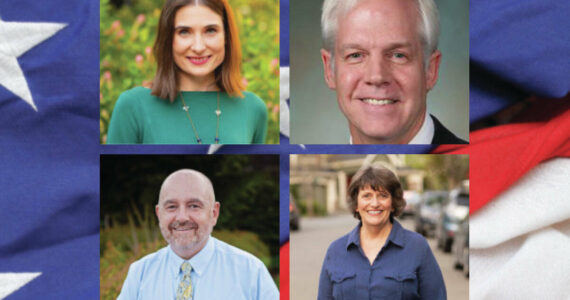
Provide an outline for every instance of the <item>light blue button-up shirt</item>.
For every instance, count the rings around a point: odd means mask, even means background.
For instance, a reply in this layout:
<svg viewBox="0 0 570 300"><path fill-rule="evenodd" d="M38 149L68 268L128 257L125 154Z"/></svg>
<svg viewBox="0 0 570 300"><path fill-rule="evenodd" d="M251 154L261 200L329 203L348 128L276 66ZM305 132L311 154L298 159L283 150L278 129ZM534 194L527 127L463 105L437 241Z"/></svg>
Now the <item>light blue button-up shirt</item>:
<svg viewBox="0 0 570 300"><path fill-rule="evenodd" d="M258 258L242 250L210 236L204 248L189 260L192 267L191 277L193 288L193 300L215 300L219 299L246 300L279 300L279 292L266 267ZM180 267L184 260L175 254L171 248L168 246L146 256L131 265L119 296L118 300L138 300L175 299L176 290L182 277Z"/></svg>

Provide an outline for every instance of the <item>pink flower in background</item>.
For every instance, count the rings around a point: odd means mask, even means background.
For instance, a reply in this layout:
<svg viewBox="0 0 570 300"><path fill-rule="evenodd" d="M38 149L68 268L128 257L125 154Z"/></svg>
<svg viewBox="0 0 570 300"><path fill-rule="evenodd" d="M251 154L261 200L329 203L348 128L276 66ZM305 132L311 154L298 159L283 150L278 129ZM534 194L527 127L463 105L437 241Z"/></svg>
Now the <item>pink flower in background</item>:
<svg viewBox="0 0 570 300"><path fill-rule="evenodd" d="M105 71L103 74L103 79L101 81L101 85L105 85L108 88L112 88L112 76L110 71Z"/></svg>
<svg viewBox="0 0 570 300"><path fill-rule="evenodd" d="M124 29L121 28L117 33L116 37L117 36L119 38L124 36L125 34L125 33Z"/></svg>
<svg viewBox="0 0 570 300"><path fill-rule="evenodd" d="M111 28L113 31L119 28L120 28L121 24L122 23L118 20L117 20L113 22L111 26Z"/></svg>
<svg viewBox="0 0 570 300"><path fill-rule="evenodd" d="M145 15L143 14L139 14L137 17L135 22L137 23L135 24L142 24L146 19Z"/></svg>
<svg viewBox="0 0 570 300"><path fill-rule="evenodd" d="M148 55L150 55L152 51L152 48L149 46L148 45L145 49L145 53Z"/></svg>
<svg viewBox="0 0 570 300"><path fill-rule="evenodd" d="M245 85L243 86L247 88L248 84L248 82L246 78L244 78L246 77L242 78L242 84Z"/></svg>
<svg viewBox="0 0 570 300"><path fill-rule="evenodd" d="M139 69L142 68L144 59L143 55L139 54L138 53L135 57L135 61L137 66Z"/></svg>
<svg viewBox="0 0 570 300"><path fill-rule="evenodd" d="M273 69L278 66L279 66L279 60L278 58L274 58L271 62L270 67L271 65L271 69Z"/></svg>
<svg viewBox="0 0 570 300"><path fill-rule="evenodd" d="M142 85L144 87L148 88L152 88L152 82L154 81L150 80L143 80Z"/></svg>
<svg viewBox="0 0 570 300"><path fill-rule="evenodd" d="M273 111L272 109L273 113L277 113L279 111L279 107L280 106L277 105L273 106Z"/></svg>

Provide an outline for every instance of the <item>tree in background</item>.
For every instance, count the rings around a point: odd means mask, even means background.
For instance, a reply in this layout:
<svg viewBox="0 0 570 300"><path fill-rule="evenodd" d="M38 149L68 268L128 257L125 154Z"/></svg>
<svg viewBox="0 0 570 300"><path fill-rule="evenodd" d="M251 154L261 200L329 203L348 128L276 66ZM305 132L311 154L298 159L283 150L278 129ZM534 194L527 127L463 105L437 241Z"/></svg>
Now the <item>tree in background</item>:
<svg viewBox="0 0 570 300"><path fill-rule="evenodd" d="M409 166L427 171L427 175L424 183L426 189L442 190L449 190L457 187L461 182L461 181L469 178L469 157L466 155L410 155L406 157L406 162Z"/></svg>

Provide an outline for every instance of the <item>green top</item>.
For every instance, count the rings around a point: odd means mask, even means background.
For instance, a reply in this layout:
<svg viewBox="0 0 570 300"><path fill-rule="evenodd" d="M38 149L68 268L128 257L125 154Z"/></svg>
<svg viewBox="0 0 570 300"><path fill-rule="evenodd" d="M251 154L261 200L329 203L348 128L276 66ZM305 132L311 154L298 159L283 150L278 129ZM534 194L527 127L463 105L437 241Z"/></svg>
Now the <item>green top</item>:
<svg viewBox="0 0 570 300"><path fill-rule="evenodd" d="M136 87L122 93L117 101L113 111L109 127L107 144L198 144L190 121L182 107L180 96L172 103L152 95L150 89L142 87ZM238 144L265 143L267 129L267 109L263 101L253 93L244 92L244 98L232 97L225 93L219 91L220 107L221 113L219 123L219 144ZM183 92L184 101L189 107L188 111L198 134L203 144L215 144L216 126L217 92L209 92Z"/></svg>

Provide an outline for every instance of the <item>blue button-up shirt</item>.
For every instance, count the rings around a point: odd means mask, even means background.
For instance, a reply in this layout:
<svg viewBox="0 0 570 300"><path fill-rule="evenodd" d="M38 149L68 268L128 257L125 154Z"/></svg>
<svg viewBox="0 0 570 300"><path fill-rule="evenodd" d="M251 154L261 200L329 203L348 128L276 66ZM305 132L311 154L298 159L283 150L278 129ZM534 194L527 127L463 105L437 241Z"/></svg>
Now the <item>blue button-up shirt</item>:
<svg viewBox="0 0 570 300"><path fill-rule="evenodd" d="M266 267L260 260L248 253L210 236L204 248L189 260L192 267L191 277L193 289L193 300L241 299L246 300L278 300L279 292ZM169 299L175 299L176 291L183 275L180 267L184 260L175 254L171 248L168 246L156 252L146 256L131 265L118 300Z"/></svg>
<svg viewBox="0 0 570 300"><path fill-rule="evenodd" d="M424 299L433 300L446 299L446 291L442 275L438 265L426 241L421 235L405 229L394 219L393 226L385 244L371 265L368 259L362 250L359 235L361 223L348 234L333 242L328 249L323 265L320 276L318 295L318 300L333 299L372 299L376 300L385 299Z"/></svg>

